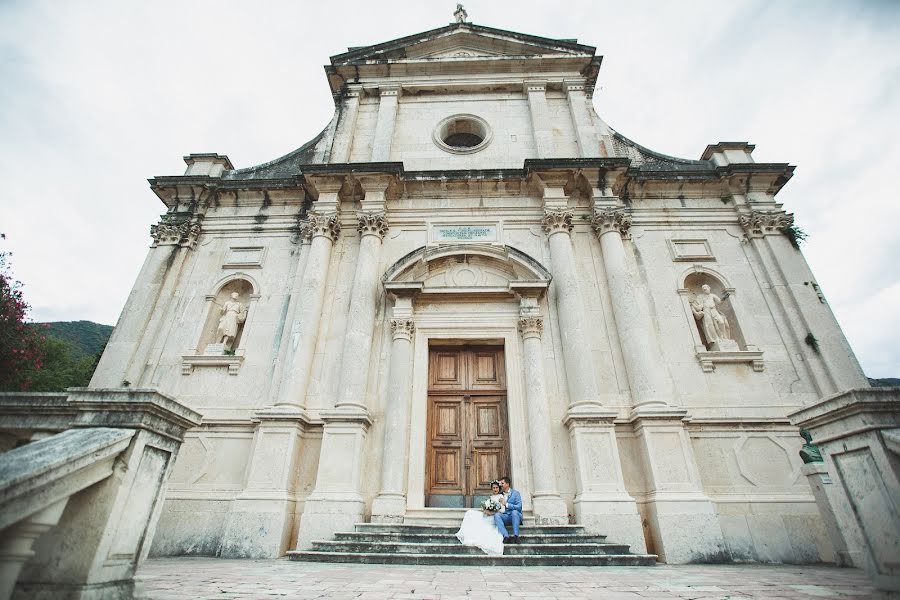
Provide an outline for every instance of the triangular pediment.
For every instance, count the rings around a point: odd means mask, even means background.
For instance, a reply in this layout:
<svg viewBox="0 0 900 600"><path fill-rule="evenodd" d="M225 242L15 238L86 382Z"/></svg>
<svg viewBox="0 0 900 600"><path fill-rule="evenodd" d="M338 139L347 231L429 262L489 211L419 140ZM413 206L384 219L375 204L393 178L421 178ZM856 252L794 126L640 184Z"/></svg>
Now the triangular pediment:
<svg viewBox="0 0 900 600"><path fill-rule="evenodd" d="M380 44L352 49L346 53L332 57L332 64L337 65L389 60L455 59L462 58L559 55L568 56L592 56L596 48L579 44L573 40L557 40L480 26L467 23L456 23L448 26Z"/></svg>

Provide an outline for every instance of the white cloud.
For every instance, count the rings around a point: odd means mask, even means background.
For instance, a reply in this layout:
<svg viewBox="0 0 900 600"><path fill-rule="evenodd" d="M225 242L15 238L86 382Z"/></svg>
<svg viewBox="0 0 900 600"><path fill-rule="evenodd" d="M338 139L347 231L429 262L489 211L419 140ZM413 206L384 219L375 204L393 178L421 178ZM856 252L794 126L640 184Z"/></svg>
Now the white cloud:
<svg viewBox="0 0 900 600"><path fill-rule="evenodd" d="M440 26L452 20L453 4L399 2L179 2L127 3L108 0L99 2L7 2L0 5L0 177L0 226L15 254L15 273L23 282L36 319L86 319L114 323L146 254L149 226L164 209L146 185L148 176L182 173L184 153L213 151L228 154L237 166L248 166L282 155L313 137L330 119L333 107L321 66L346 47L375 43ZM465 3L475 23L551 37L577 37L605 56L595 100L598 111L618 131L661 152L696 158L707 144L722 140L747 140L757 145L756 160L797 164L797 174L778 197L811 235L804 252L870 376L898 376L900 356L893 339L900 309L897 224L900 211L889 177L900 160L897 142L900 125L900 5L892 2L594 2L491 2L480 0ZM861 316L875 309L882 316L879 327Z"/></svg>

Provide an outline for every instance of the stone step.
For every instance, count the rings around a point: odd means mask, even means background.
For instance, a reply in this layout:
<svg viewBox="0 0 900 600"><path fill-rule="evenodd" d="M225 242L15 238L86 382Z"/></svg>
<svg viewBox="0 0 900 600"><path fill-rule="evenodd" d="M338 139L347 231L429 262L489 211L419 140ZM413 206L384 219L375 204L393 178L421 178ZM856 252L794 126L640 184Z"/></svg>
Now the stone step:
<svg viewBox="0 0 900 600"><path fill-rule="evenodd" d="M335 541L358 542L402 542L458 545L459 541L454 534L393 533L386 532L336 532ZM601 543L606 543L606 536L602 535L580 534L535 534L532 528L522 530L522 542L532 544Z"/></svg>
<svg viewBox="0 0 900 600"><path fill-rule="evenodd" d="M356 523L354 527L357 532L367 532L434 535L447 534L455 534L459 529L459 524L451 525L425 525ZM544 526L522 527L521 534L526 535L576 535L584 533L584 527L577 525L558 525L556 526Z"/></svg>
<svg viewBox="0 0 900 600"><path fill-rule="evenodd" d="M459 555L484 555L483 551L476 547L463 546L458 541L455 545L436 543L377 542L317 541L313 541L313 548L315 552L374 554L394 553L398 554ZM515 556L523 555L534 556L565 555L628 555L629 545L613 544L580 543L576 542L561 544L542 544L530 543L510 544L504 545L504 555Z"/></svg>
<svg viewBox="0 0 900 600"><path fill-rule="evenodd" d="M421 565L490 566L652 566L656 564L657 555L619 554L574 555L505 555L501 556L448 554L359 553L338 552L292 551L287 553L289 560L315 562L378 564Z"/></svg>

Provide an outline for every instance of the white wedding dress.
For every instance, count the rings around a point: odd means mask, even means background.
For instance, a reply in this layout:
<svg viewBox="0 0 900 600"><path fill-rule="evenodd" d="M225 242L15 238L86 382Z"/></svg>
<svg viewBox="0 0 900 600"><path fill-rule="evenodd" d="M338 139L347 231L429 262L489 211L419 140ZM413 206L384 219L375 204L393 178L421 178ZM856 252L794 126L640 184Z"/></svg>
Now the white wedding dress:
<svg viewBox="0 0 900 600"><path fill-rule="evenodd" d="M497 528L492 515L485 515L481 510L471 509L466 512L460 528L456 536L463 545L470 546L476 546L489 555L503 555L503 536ZM498 502L502 495L491 495L491 499ZM506 511L501 506L501 512Z"/></svg>

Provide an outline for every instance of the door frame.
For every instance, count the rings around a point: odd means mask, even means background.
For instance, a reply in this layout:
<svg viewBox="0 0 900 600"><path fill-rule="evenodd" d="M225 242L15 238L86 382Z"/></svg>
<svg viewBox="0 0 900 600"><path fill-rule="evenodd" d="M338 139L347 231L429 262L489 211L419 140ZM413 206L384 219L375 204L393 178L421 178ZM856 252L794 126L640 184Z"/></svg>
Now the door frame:
<svg viewBox="0 0 900 600"><path fill-rule="evenodd" d="M503 346L507 381L507 412L510 444L509 453L514 487L522 493L523 510L530 510L531 495L530 466L527 443L527 426L521 351L522 345L518 330L518 305L512 304L514 311L488 314L481 312L462 315L433 315L415 314L416 325L413 362L413 393L410 419L409 466L407 480L407 509L425 509L425 468L427 447L428 371L429 348L431 344L440 346L481 344Z"/></svg>

